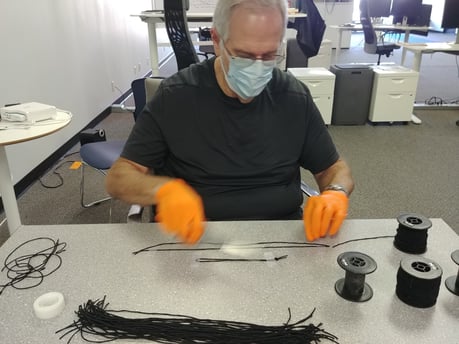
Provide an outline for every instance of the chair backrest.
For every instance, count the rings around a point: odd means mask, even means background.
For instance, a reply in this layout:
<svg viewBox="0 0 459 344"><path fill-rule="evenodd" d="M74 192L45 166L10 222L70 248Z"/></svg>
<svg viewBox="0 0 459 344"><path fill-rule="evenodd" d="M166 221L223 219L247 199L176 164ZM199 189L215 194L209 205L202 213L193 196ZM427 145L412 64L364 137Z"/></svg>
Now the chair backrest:
<svg viewBox="0 0 459 344"><path fill-rule="evenodd" d="M377 37L369 16L368 5L368 0L360 0L360 20L364 34L364 38L365 42L364 47L364 51L370 54L375 54L377 50Z"/></svg>
<svg viewBox="0 0 459 344"><path fill-rule="evenodd" d="M134 118L136 121L145 106L146 102L151 99L156 92L161 82L165 78L159 77L145 77L147 78L142 78L134 80L131 84L131 87L133 94L135 108L134 113Z"/></svg>
<svg viewBox="0 0 459 344"><path fill-rule="evenodd" d="M160 84L161 83L163 79L161 78L145 78L145 90L146 100L150 100L154 95L158 89Z"/></svg>
<svg viewBox="0 0 459 344"><path fill-rule="evenodd" d="M146 101L145 78L141 78L133 81L132 80L131 86L132 94L133 92L134 104L135 108L133 113L134 119L136 121L138 117L146 103Z"/></svg>
<svg viewBox="0 0 459 344"><path fill-rule="evenodd" d="M199 60L191 39L188 27L186 12L186 0L164 0L164 14L166 30L176 58L178 70L185 68L192 64L199 62Z"/></svg>

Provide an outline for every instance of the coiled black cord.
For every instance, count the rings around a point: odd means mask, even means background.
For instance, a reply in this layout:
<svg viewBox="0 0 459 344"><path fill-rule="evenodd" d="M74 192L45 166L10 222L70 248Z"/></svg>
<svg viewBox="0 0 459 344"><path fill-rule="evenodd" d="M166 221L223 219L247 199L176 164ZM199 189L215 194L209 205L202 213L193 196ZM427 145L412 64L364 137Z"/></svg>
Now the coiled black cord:
<svg viewBox="0 0 459 344"><path fill-rule="evenodd" d="M21 244L12 251L5 259L1 272L7 271L7 277L10 281L4 284L0 285L0 296L7 287L12 287L16 289L29 289L37 286L41 284L44 278L59 269L62 263L62 258L58 255L65 251L66 243L60 243L59 240L54 240L48 237L40 237L26 241ZM44 247L37 252L37 247Z"/></svg>

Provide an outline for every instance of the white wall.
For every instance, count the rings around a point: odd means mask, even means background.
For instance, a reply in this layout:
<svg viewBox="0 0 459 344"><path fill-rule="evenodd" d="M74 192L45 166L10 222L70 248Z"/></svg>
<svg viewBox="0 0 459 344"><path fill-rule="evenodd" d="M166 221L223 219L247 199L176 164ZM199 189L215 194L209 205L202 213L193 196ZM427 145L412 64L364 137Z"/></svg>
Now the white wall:
<svg viewBox="0 0 459 344"><path fill-rule="evenodd" d="M74 117L70 125L57 133L29 142L8 146L6 152L15 184L84 127L122 94L116 88L123 92L129 89L132 80L145 74L150 70L147 29L147 25L138 18L129 16L151 8L151 0L17 0L11 1L2 0L0 4L0 83L0 106L9 103L35 101L56 106L72 112ZM116 89L111 88L114 80Z"/></svg>
<svg viewBox="0 0 459 344"><path fill-rule="evenodd" d="M430 26L434 29L432 30L443 32L443 28L441 27L443 15L444 8L445 4L445 0L423 0L423 4L432 4L431 21Z"/></svg>

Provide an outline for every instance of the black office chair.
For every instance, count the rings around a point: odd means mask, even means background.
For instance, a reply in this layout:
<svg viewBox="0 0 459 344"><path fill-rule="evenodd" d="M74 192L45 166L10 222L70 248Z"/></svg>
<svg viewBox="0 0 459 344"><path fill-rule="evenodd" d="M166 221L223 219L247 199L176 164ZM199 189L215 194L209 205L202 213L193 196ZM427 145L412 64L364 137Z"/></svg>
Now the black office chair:
<svg viewBox="0 0 459 344"><path fill-rule="evenodd" d="M207 57L206 53L197 53L193 45L188 26L186 11L187 5L186 0L168 0L164 2L164 14L166 30L172 47L176 58L178 70L185 68L192 64L200 62L198 54Z"/></svg>
<svg viewBox="0 0 459 344"><path fill-rule="evenodd" d="M212 41L210 28L208 27L199 27L198 30L198 37L199 41L204 42L210 42ZM213 45L200 45L199 48L199 52L201 52L197 54L203 53L207 60L210 56L215 56L215 51Z"/></svg>
<svg viewBox="0 0 459 344"><path fill-rule="evenodd" d="M379 42L375 31L371 22L368 10L368 5L367 0L361 0L360 5L360 19L361 23L364 33L364 52L371 54L378 54L377 66L380 64L381 56L384 55L388 57L392 54L395 49L399 49L401 47L393 43L385 43L382 35L381 42Z"/></svg>
<svg viewBox="0 0 459 344"><path fill-rule="evenodd" d="M124 147L126 140L106 140L108 141L93 142L82 145L80 149L80 155L82 163L80 186L80 202L82 207L87 208L94 206L106 201L111 200L111 197L106 197L90 202L85 201L85 167L91 167L100 173L105 176L107 171L119 157ZM146 103L147 96L146 95L145 78L143 78L134 80L131 84L131 88L134 96L135 108L133 115L135 120L137 119ZM152 80L151 84L157 87L163 78L157 77L151 78Z"/></svg>

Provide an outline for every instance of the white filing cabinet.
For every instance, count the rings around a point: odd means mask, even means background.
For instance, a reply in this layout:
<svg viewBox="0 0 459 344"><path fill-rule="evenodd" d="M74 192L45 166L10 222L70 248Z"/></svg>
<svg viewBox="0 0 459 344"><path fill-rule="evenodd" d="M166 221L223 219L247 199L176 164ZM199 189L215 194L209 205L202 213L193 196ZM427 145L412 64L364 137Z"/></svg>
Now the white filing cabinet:
<svg viewBox="0 0 459 344"><path fill-rule="evenodd" d="M332 51L331 40L325 39L323 40L322 40L320 48L317 55L313 57L308 58L307 66L310 67L323 67L328 69L330 67L331 63L331 53Z"/></svg>
<svg viewBox="0 0 459 344"><path fill-rule="evenodd" d="M313 100L320 112L324 121L327 125L331 124L334 91L335 79L335 74L331 73L328 69L321 67L308 68L289 68L288 71L307 86L311 93Z"/></svg>
<svg viewBox="0 0 459 344"><path fill-rule="evenodd" d="M394 65L376 66L372 68L374 72L373 87L370 107L369 120L373 122L385 122L410 121L413 109L418 81L419 73L405 67Z"/></svg>

